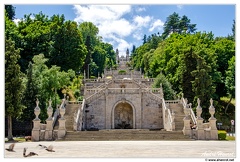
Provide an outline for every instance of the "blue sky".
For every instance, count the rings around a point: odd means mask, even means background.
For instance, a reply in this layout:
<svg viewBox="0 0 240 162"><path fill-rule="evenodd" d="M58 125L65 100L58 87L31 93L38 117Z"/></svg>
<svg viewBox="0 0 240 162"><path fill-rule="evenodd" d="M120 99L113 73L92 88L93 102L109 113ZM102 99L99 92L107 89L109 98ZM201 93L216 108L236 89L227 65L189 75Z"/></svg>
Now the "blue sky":
<svg viewBox="0 0 240 162"><path fill-rule="evenodd" d="M115 49L113 50L119 49L120 55L124 55L127 48L131 50L133 45L138 46L142 44L143 34L150 35L157 32L162 33L163 31L163 26L168 16L175 12L181 16L186 15L191 21L191 23L196 24L197 31L204 31L208 32L212 31L215 36L226 36L232 33L232 28L233 20L235 19L236 11L235 5L226 4L220 5L213 4L201 5L189 5L191 4L171 5L162 4L152 5L68 5L62 4L32 5L22 4L14 5L16 14L16 22L24 16L24 14L37 13L42 12L50 17L55 14L64 14L67 21L68 20L73 20L78 22L89 21L93 22L99 29L99 35L103 37L103 41L111 43Z"/></svg>

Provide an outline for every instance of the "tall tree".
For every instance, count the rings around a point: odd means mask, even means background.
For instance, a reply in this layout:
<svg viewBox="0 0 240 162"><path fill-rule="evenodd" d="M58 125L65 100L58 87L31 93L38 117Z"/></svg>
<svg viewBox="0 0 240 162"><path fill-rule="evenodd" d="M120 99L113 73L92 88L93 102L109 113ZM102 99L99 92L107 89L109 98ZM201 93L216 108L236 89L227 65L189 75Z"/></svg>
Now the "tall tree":
<svg viewBox="0 0 240 162"><path fill-rule="evenodd" d="M234 56L228 61L229 67L228 65L228 70L226 70L226 80L225 82L227 90L228 95L230 98L230 99L225 109L225 114L227 111L228 107L231 102L232 99L235 98L235 56Z"/></svg>
<svg viewBox="0 0 240 162"><path fill-rule="evenodd" d="M86 55L87 52L84 44L82 35L78 28L77 23L73 21L68 21L64 22L64 16L56 16L56 15L51 18L53 20L50 28L51 30L51 38L52 36L51 43L51 50L50 50L48 58L49 58L48 66L53 65L60 66L62 70L67 71L70 69L75 70L73 71L78 72L80 70L83 65L84 59Z"/></svg>
<svg viewBox="0 0 240 162"><path fill-rule="evenodd" d="M5 5L5 9L8 17L11 21L12 20L15 18L15 7L14 7L11 5Z"/></svg>
<svg viewBox="0 0 240 162"><path fill-rule="evenodd" d="M38 86L36 82L35 81L36 78L34 77L33 66L31 62L30 61L27 71L27 79L26 88L24 94L23 103L26 107L27 108L23 110L23 114L21 115L21 119L27 121L29 121L30 124L34 117L34 109L33 109L36 105L36 101L38 93Z"/></svg>
<svg viewBox="0 0 240 162"><path fill-rule="evenodd" d="M190 19L188 19L188 17L184 15L185 16L181 17L175 12L174 13L167 17L167 19L165 23L164 24L164 31L162 35L164 40L166 38L172 33L180 33L178 34L185 33L194 33L196 30L196 24L190 24Z"/></svg>
<svg viewBox="0 0 240 162"><path fill-rule="evenodd" d="M22 79L23 75L20 70L20 66L18 65L18 61L20 57L20 53L19 49L15 50L15 45L13 41L5 39L5 114L8 119L8 140L13 140L12 129L12 118L15 118L19 117L25 107L22 103L23 95L24 91L24 87Z"/></svg>

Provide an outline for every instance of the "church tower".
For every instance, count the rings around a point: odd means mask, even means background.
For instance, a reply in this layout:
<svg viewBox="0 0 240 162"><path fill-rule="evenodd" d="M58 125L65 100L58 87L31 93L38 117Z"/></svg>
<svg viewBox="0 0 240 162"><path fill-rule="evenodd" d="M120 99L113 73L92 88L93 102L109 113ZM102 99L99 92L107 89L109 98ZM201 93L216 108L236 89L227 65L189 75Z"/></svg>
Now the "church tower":
<svg viewBox="0 0 240 162"><path fill-rule="evenodd" d="M126 56L126 61L129 61L129 49L127 47Z"/></svg>
<svg viewBox="0 0 240 162"><path fill-rule="evenodd" d="M119 52L117 48L116 50L116 64L120 63L119 62Z"/></svg>

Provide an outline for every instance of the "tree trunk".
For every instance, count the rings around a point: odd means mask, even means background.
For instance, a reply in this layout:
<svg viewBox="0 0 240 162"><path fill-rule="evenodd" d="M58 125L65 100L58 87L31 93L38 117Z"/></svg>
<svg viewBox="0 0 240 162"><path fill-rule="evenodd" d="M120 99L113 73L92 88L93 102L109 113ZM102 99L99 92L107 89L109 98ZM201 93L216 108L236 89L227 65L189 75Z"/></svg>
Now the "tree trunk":
<svg viewBox="0 0 240 162"><path fill-rule="evenodd" d="M232 99L232 94L231 97L225 109L225 115L227 112L227 110L230 104Z"/></svg>
<svg viewBox="0 0 240 162"><path fill-rule="evenodd" d="M10 115L8 115L8 141L9 141L13 140L12 129L12 116Z"/></svg>

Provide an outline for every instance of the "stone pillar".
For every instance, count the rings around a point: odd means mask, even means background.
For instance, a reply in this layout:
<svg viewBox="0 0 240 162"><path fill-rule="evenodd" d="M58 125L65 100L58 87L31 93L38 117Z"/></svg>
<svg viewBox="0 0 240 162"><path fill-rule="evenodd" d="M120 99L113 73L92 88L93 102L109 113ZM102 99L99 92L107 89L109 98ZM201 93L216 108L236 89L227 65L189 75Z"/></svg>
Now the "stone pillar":
<svg viewBox="0 0 240 162"><path fill-rule="evenodd" d="M196 109L197 113L197 120L196 118L197 122L197 129L196 127L197 135L197 139L201 139L199 140L204 139L205 139L204 129L203 124L203 118L201 117L202 109L200 105L200 100L198 97L197 103L198 101L198 105Z"/></svg>
<svg viewBox="0 0 240 162"><path fill-rule="evenodd" d="M172 116L172 124L171 122L172 126L172 130L175 130L175 112L173 110L171 114Z"/></svg>
<svg viewBox="0 0 240 162"><path fill-rule="evenodd" d="M53 110L51 104L52 102L50 98L49 102L49 106L47 110L48 117L46 121L46 127L45 136L45 140L52 140L53 134L53 121L52 116Z"/></svg>
<svg viewBox="0 0 240 162"><path fill-rule="evenodd" d="M64 137L66 133L65 123L66 121L64 117L65 112L65 108L63 104L62 107L59 108L60 113L61 117L58 121L59 121L58 135L58 139L60 139ZM64 100L63 98L62 103L64 103L65 99Z"/></svg>
<svg viewBox="0 0 240 162"><path fill-rule="evenodd" d="M191 137L191 134L190 121L191 120L190 115L189 108L185 107L184 110L184 112L185 116L183 120L184 122L183 134L188 136Z"/></svg>
<svg viewBox="0 0 240 162"><path fill-rule="evenodd" d="M211 115L211 117L209 119L210 132L210 136L211 140L217 140L218 138L218 131L216 125L216 121L218 120L214 117L215 111L215 109L213 105L213 101L211 97L210 101L210 105L211 104L209 108L209 112Z"/></svg>
<svg viewBox="0 0 240 162"><path fill-rule="evenodd" d="M37 98L36 105L36 106L34 110L34 115L35 113L36 117L33 121L32 137L31 138L32 141L39 141L40 137L40 119L38 117L39 115L41 110L40 109L38 105L39 105L39 101Z"/></svg>
<svg viewBox="0 0 240 162"><path fill-rule="evenodd" d="M163 98L164 98L163 90L162 85L162 83L160 83L160 87L159 92L160 90L159 94L160 92L160 97Z"/></svg>

